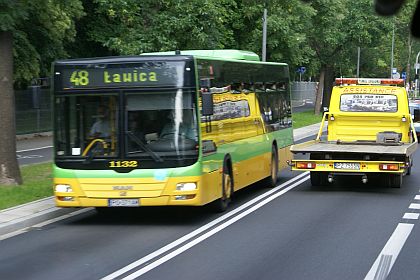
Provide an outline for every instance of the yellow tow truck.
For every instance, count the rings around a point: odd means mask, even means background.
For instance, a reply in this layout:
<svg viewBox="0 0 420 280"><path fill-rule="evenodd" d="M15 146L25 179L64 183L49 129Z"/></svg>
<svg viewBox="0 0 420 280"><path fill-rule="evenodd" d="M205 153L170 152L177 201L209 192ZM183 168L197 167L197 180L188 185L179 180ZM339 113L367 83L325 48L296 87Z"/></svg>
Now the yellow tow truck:
<svg viewBox="0 0 420 280"><path fill-rule="evenodd" d="M410 174L413 163L412 157L417 148L417 138L409 108L407 93L402 79L374 79L352 78L337 78L332 93L328 110L324 114L319 131L315 140L293 145L291 148L294 158L290 163L292 170L310 171L311 185L316 186L322 186L333 182L336 176L349 175L361 177L363 183L367 183L369 179L377 177L383 178L386 185L397 188L401 187L403 176ZM296 159L296 154L309 154L309 159Z"/></svg>

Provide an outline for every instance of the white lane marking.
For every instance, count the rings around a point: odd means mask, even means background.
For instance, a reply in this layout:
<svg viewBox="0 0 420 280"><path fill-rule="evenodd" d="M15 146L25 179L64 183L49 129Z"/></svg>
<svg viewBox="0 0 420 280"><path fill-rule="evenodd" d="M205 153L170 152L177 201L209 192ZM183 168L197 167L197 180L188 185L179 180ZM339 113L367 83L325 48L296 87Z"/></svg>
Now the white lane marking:
<svg viewBox="0 0 420 280"><path fill-rule="evenodd" d="M416 210L420 209L420 204L415 203L411 203L409 207L409 209L418 209Z"/></svg>
<svg viewBox="0 0 420 280"><path fill-rule="evenodd" d="M419 219L419 216L420 214L416 213L405 213L403 217L403 219L411 219L415 220Z"/></svg>
<svg viewBox="0 0 420 280"><path fill-rule="evenodd" d="M0 241L16 236L26 232L30 229L29 228L25 228L23 229L17 230L13 232L1 235L0 237Z"/></svg>
<svg viewBox="0 0 420 280"><path fill-rule="evenodd" d="M205 231L213 227L223 221L243 210L254 204L264 198L281 189L285 186L290 184L295 181L307 175L310 172L304 172L290 180L255 198L243 205L227 213L213 221L178 239L154 252L153 252L146 256L109 275L106 276L100 279L103 280L109 280L114 279L128 272L161 255L174 248ZM299 184L308 179L310 177L306 176Z"/></svg>
<svg viewBox="0 0 420 280"><path fill-rule="evenodd" d="M415 224L399 223L395 230L382 250L368 273L364 279L367 280L384 280L388 275L400 252L412 230Z"/></svg>
<svg viewBox="0 0 420 280"><path fill-rule="evenodd" d="M32 228L39 228L49 224L75 216L92 210L92 208L86 208L79 210L60 216L56 218L50 219L40 223L21 229L8 233L4 234L0 236L0 241L3 240L16 236L29 231Z"/></svg>
<svg viewBox="0 0 420 280"><path fill-rule="evenodd" d="M92 208L85 208L78 210L64 215L56 218L55 218L42 222L35 225L31 226L31 228L39 228L56 222L59 221L72 217L89 211L92 211Z"/></svg>
<svg viewBox="0 0 420 280"><path fill-rule="evenodd" d="M416 195L414 199L416 200L420 200L420 195Z"/></svg>
<svg viewBox="0 0 420 280"><path fill-rule="evenodd" d="M41 158L45 156L39 155L27 155L21 156L23 155L17 155L17 159L26 159Z"/></svg>
<svg viewBox="0 0 420 280"><path fill-rule="evenodd" d="M54 146L45 146L43 147L35 148L23 150L15 151L19 153L19 152L23 152L32 151L44 149L51 148Z"/></svg>

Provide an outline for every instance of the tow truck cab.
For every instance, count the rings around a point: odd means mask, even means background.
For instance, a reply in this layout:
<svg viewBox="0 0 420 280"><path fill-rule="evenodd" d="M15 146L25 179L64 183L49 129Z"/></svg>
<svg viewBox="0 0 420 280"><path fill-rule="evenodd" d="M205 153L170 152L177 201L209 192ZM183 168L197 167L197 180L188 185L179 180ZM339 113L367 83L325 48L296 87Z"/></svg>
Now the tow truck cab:
<svg viewBox="0 0 420 280"><path fill-rule="evenodd" d="M328 115L328 141L351 142L361 142L365 141L374 142L401 142L408 143L412 142L411 119L408 103L408 99L403 80L399 79L353 79L337 78L331 97Z"/></svg>

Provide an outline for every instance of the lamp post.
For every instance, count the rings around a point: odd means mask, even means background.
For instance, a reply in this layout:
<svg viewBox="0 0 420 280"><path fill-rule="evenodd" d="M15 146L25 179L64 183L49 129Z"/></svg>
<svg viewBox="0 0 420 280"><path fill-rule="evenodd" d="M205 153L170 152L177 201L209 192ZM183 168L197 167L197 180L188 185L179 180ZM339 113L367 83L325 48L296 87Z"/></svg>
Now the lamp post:
<svg viewBox="0 0 420 280"><path fill-rule="evenodd" d="M393 78L393 69L394 65L393 67L394 59L394 52L395 36L395 19L394 17L393 28L392 38L391 55L391 73L390 78Z"/></svg>
<svg viewBox="0 0 420 280"><path fill-rule="evenodd" d="M419 61L420 51L419 51L416 57L415 70L415 94L416 98L418 96L419 86L419 73L418 75L419 69L420 68Z"/></svg>
<svg viewBox="0 0 420 280"><path fill-rule="evenodd" d="M262 47L262 61L266 61L266 49L267 31L267 3L266 1L264 6L263 21L263 30Z"/></svg>

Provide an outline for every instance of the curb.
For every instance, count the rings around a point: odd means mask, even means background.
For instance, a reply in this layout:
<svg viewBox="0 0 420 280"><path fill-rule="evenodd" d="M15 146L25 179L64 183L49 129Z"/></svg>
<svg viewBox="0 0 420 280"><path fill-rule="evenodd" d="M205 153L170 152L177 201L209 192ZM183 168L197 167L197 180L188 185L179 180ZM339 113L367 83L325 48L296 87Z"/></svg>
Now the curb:
<svg viewBox="0 0 420 280"><path fill-rule="evenodd" d="M0 236L12 233L16 231L25 229L50 219L56 218L63 215L79 210L78 208L59 208L55 207L32 214L29 218L27 217L23 217L9 221L10 222L3 223L0 227Z"/></svg>

